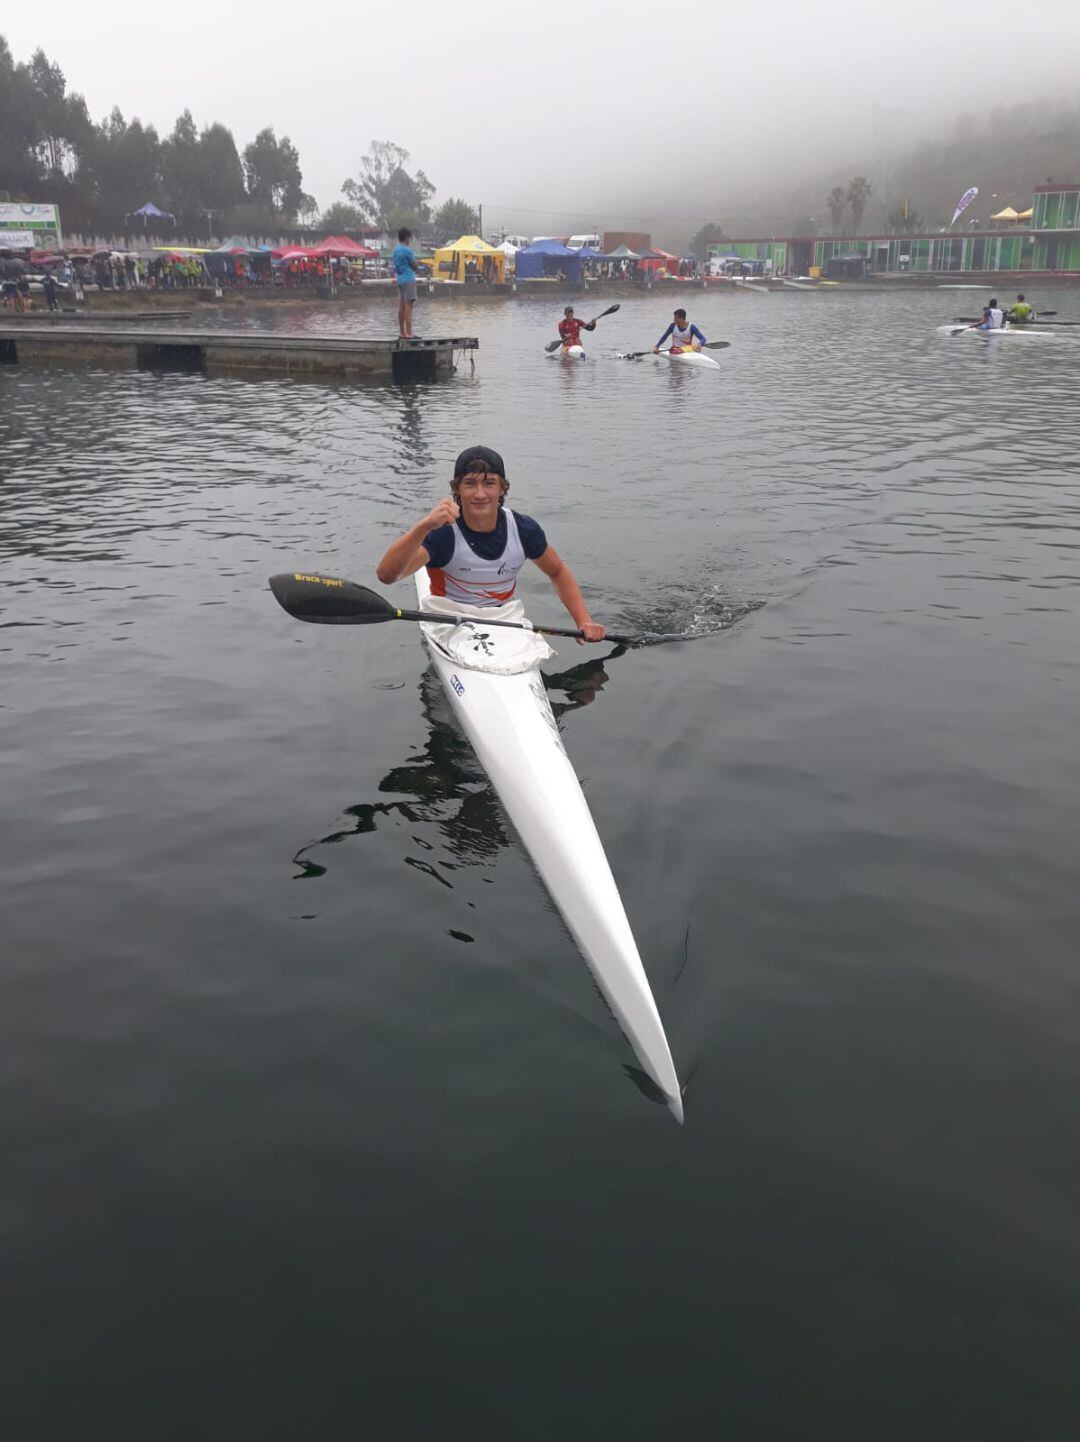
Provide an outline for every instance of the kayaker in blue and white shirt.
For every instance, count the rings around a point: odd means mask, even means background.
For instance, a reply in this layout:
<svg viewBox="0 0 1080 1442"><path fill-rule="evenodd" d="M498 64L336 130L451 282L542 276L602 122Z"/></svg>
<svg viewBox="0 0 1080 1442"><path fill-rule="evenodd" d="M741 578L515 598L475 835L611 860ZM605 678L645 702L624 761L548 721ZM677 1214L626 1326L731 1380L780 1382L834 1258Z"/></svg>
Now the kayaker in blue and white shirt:
<svg viewBox="0 0 1080 1442"><path fill-rule="evenodd" d="M988 305L983 308L983 319L973 327L983 331L1003 328L1004 312L999 306L996 298L991 298Z"/></svg>
<svg viewBox="0 0 1080 1442"><path fill-rule="evenodd" d="M652 350L657 354L666 341L671 338L671 352L676 355L687 349L700 350L706 342L706 338L695 324L688 324L686 309L678 308L674 313L674 318Z"/></svg>
<svg viewBox="0 0 1080 1442"><path fill-rule="evenodd" d="M509 487L502 456L486 446L473 446L460 453L455 464L450 496L443 500L388 548L375 571L381 583L391 584L427 566L432 596L443 597L462 606L483 608L504 605L515 598L517 576L527 560L532 560L551 582L554 590L587 641L603 641L606 628L593 621L574 574L549 543L538 521L504 506Z"/></svg>

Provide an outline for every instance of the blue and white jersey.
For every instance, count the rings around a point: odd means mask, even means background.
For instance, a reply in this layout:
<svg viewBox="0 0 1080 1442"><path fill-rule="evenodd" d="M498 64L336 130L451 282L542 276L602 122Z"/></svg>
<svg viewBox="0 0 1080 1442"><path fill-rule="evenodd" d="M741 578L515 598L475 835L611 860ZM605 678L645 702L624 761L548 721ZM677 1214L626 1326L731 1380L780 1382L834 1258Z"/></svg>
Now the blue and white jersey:
<svg viewBox="0 0 1080 1442"><path fill-rule="evenodd" d="M507 507L502 507L494 532L484 533L472 531L462 519L429 532L422 543L429 556L428 571L432 595L476 606L502 605L514 598L517 576L527 559L537 559L548 548L543 529L530 517L517 515Z"/></svg>
<svg viewBox="0 0 1080 1442"><path fill-rule="evenodd" d="M680 326L673 321L668 327L657 343L659 349L670 336L674 347L685 349L691 347L695 339L702 345L706 344L706 339L695 324L691 323L684 327Z"/></svg>

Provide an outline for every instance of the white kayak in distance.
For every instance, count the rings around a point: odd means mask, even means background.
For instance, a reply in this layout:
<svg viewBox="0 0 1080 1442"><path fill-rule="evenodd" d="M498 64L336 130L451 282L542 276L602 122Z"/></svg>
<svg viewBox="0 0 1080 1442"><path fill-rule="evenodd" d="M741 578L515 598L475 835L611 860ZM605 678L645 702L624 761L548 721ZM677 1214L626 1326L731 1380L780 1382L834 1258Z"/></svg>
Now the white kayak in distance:
<svg viewBox="0 0 1080 1442"><path fill-rule="evenodd" d="M465 625L421 623L420 629L453 710L487 774L502 805L644 1071L658 1088L677 1121L684 1120L681 1090L660 1016L609 864L578 779L565 750L538 665L552 651L535 631L485 628L483 619L525 620L520 601L486 610L456 605L431 597L427 570L416 572L416 592L422 610L442 609L470 618Z"/></svg>
<svg viewBox="0 0 1080 1442"><path fill-rule="evenodd" d="M658 361L666 360L672 364L719 370L721 367L715 359L701 351L696 351L691 348L676 352L665 350L658 352L656 357Z"/></svg>
<svg viewBox="0 0 1080 1442"><path fill-rule="evenodd" d="M937 333L950 336L969 335L991 339L1012 338L1049 340L1055 337L1052 331L1033 329L1030 325L1014 326L1007 324L999 328L982 329L978 326L952 324L937 326Z"/></svg>

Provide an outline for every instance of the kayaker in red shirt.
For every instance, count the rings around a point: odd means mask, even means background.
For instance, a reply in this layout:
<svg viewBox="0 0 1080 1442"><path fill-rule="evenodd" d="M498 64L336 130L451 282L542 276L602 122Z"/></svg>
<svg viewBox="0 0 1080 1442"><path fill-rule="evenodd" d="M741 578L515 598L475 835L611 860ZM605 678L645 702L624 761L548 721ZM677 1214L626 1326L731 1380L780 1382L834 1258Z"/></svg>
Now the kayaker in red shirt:
<svg viewBox="0 0 1080 1442"><path fill-rule="evenodd" d="M581 330L591 331L595 330L596 324L595 320L585 323L575 317L573 307L568 305L564 312L564 318L558 325L559 334L562 339L564 347L568 347L581 344Z"/></svg>

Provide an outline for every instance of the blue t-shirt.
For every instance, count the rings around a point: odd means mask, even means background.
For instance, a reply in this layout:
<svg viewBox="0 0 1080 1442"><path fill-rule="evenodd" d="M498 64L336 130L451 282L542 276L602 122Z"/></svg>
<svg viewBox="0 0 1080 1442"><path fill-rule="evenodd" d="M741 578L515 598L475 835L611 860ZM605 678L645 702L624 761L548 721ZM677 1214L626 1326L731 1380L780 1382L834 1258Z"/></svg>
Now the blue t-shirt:
<svg viewBox="0 0 1080 1442"><path fill-rule="evenodd" d="M454 524L477 555L485 559L493 560L502 555L507 543L507 524L504 511L500 509L495 529L490 532L478 532L471 529L459 518ZM453 526L446 524L428 532L422 543L429 556L429 565L438 568L446 567L453 554ZM543 555L548 545L544 531L535 520L515 510L514 514L522 546L528 559L535 560Z"/></svg>
<svg viewBox="0 0 1080 1442"><path fill-rule="evenodd" d="M415 282L417 278L415 267L415 255L410 247L400 242L394 248L392 255L392 263L398 285Z"/></svg>

